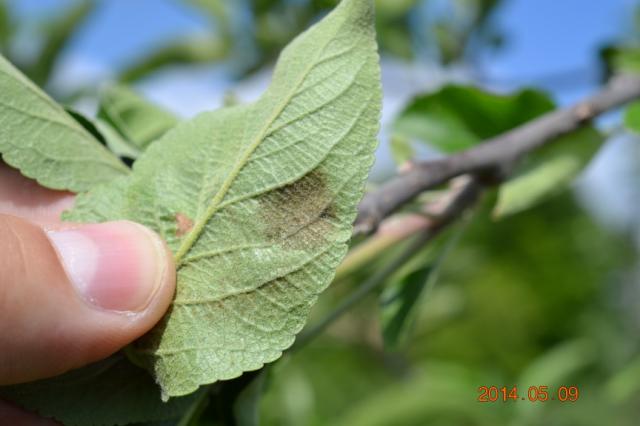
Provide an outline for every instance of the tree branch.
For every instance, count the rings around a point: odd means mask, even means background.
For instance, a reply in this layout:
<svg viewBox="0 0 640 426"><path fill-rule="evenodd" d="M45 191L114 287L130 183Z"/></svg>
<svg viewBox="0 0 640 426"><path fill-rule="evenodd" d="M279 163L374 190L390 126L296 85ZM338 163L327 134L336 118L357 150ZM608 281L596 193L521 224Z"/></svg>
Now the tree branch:
<svg viewBox="0 0 640 426"><path fill-rule="evenodd" d="M462 152L441 159L417 163L407 172L399 175L384 184L375 191L366 195L359 207L354 233L369 233L375 230L383 219L422 192L446 182L454 177L465 174L481 174L507 166L528 153L554 140L558 137L576 130L600 115L640 97L640 76L621 75L611 80L601 91L570 108L553 111L512 130Z"/></svg>
<svg viewBox="0 0 640 426"><path fill-rule="evenodd" d="M352 307L385 283L387 279L444 229L454 222L468 209L475 204L487 183L481 176L489 172L503 172L522 156L554 140L558 137L576 130L601 114L640 97L640 77L621 76L613 80L595 95L570 108L554 111L465 151L441 159L416 164L407 172L396 177L383 185L377 190L367 195L360 205L354 233L369 233L377 229L380 222L402 205L422 192L462 175L466 175L455 181L452 189L426 208L429 219L413 230L418 233L416 239L402 252L387 265L369 278L324 318L301 333L290 350L299 349L315 338ZM498 176L497 183L503 176Z"/></svg>

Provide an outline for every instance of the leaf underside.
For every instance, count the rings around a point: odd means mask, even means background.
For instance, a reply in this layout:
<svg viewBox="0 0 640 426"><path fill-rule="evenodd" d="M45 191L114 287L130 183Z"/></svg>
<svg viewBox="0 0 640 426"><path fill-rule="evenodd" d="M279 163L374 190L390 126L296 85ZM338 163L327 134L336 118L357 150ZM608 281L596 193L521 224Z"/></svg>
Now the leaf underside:
<svg viewBox="0 0 640 426"><path fill-rule="evenodd" d="M49 188L77 192L86 191L98 184L108 182L129 172L128 168L114 156L64 110L25 77L0 55L0 153L4 162L18 169L26 176L36 180L42 185Z"/></svg>
<svg viewBox="0 0 640 426"><path fill-rule="evenodd" d="M132 174L80 196L67 218L76 221L135 220L161 233L174 253L177 269L177 292L170 311L157 326L131 348L136 361L151 369L166 398L191 393L203 384L230 379L280 357L303 326L310 308L319 294L331 281L337 266L346 253L351 227L375 150L381 98L371 0L344 0L331 14L291 43L283 52L275 70L272 84L262 97L253 104L205 113L176 127L151 146L135 164Z"/></svg>

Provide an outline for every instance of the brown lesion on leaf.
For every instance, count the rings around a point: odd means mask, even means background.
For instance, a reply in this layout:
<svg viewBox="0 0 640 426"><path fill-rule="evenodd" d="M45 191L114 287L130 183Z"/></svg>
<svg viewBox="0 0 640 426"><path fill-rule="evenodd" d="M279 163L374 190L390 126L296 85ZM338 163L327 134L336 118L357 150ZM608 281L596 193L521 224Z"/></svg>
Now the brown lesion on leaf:
<svg viewBox="0 0 640 426"><path fill-rule="evenodd" d="M265 235L268 240L277 241L290 248L303 248L320 244L327 239L335 228L335 224L338 219L338 214L333 199L333 195L327 186L326 179L321 171L315 169L300 179L292 183L271 191L260 198L260 213L264 221Z"/></svg>
<svg viewBox="0 0 640 426"><path fill-rule="evenodd" d="M183 213L180 212L175 215L176 227L176 236L181 237L188 233L193 227L193 220Z"/></svg>

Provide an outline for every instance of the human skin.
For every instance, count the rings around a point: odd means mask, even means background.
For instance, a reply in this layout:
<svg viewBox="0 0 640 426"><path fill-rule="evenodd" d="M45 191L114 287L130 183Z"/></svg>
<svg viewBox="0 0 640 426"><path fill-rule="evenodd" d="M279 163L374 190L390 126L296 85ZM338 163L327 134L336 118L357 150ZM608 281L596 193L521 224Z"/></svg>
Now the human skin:
<svg viewBox="0 0 640 426"><path fill-rule="evenodd" d="M0 386L27 382L54 376L109 356L145 333L157 323L169 306L175 289L175 269L170 251L158 235L140 225L125 221L91 224L64 223L59 220L61 212L73 205L74 197L71 193L46 189L0 161L0 349ZM0 424L25 425L47 425L55 423L26 412L8 403L0 401Z"/></svg>

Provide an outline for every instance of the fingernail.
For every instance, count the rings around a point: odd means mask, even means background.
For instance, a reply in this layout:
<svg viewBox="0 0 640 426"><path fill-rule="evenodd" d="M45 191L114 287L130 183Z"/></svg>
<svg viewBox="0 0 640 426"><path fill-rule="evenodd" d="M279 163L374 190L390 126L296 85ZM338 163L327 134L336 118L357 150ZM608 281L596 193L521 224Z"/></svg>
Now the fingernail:
<svg viewBox="0 0 640 426"><path fill-rule="evenodd" d="M98 224L83 225L70 229L49 231L47 234L58 254L70 280L81 297L91 304L107 310L137 312L145 309L163 281L166 267L166 252L162 242L157 235L141 225L126 221Z"/></svg>

